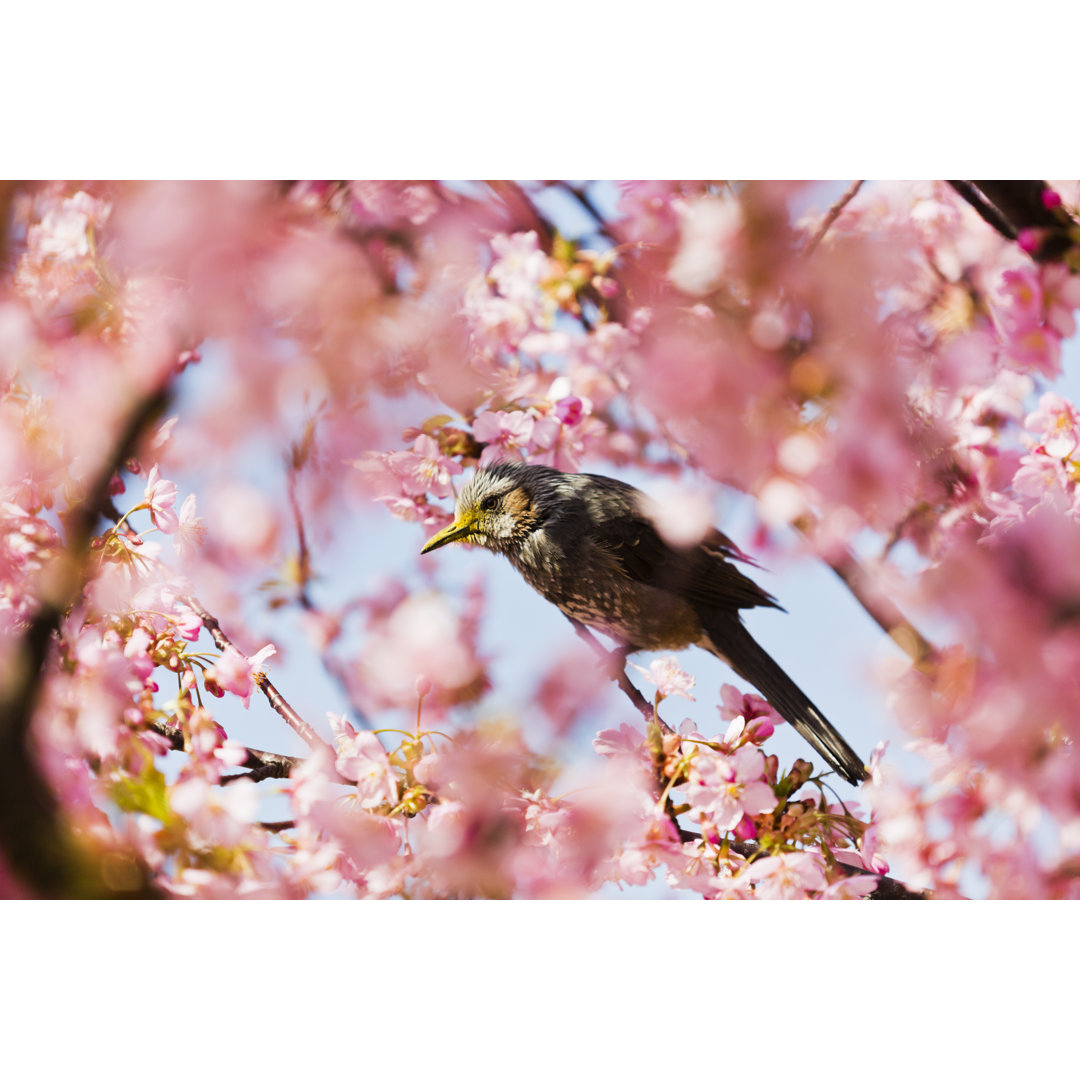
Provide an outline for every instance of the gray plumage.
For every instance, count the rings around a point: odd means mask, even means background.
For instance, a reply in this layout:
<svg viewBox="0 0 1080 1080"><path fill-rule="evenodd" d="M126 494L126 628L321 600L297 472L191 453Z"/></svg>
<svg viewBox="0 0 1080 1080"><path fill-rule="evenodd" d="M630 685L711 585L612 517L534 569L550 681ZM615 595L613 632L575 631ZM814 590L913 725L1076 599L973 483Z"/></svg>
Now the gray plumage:
<svg viewBox="0 0 1080 1080"><path fill-rule="evenodd" d="M503 463L479 470L460 494L454 523L432 538L422 550L429 551L455 540L465 540L504 554L532 587L573 620L617 638L627 650L678 650L694 644L711 652L757 688L838 773L855 785L867 777L863 762L817 708L755 640L742 623L740 610L759 606L780 608L772 597L739 571L732 560L750 562L728 538L713 528L699 545L675 548L664 541L649 518L645 496L633 486L605 476L564 473L546 466Z"/></svg>

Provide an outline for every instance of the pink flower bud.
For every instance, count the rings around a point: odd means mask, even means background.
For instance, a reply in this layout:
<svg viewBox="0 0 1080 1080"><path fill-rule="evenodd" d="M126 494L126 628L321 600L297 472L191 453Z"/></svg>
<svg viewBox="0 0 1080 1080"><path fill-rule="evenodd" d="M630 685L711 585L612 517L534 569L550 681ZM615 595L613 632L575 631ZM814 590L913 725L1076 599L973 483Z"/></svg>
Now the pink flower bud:
<svg viewBox="0 0 1080 1080"><path fill-rule="evenodd" d="M1044 207L1050 211L1062 205L1062 199L1058 192L1048 188L1043 190L1041 197Z"/></svg>
<svg viewBox="0 0 1080 1080"><path fill-rule="evenodd" d="M1020 231L1017 237L1017 243L1019 247L1027 253L1031 254L1037 251L1040 245L1041 241L1037 230L1027 228Z"/></svg>
<svg viewBox="0 0 1080 1080"><path fill-rule="evenodd" d="M575 396L566 396L556 403L555 410L556 416L563 424L570 425L576 424L582 417L583 407L581 399Z"/></svg>
<svg viewBox="0 0 1080 1080"><path fill-rule="evenodd" d="M771 736L775 729L771 720L767 717L760 717L751 721L748 725L748 736L750 740L755 743L759 743L763 742Z"/></svg>
<svg viewBox="0 0 1080 1080"><path fill-rule="evenodd" d="M734 830L735 837L740 840L749 840L755 838L757 834L756 828L750 817L744 814L744 815Z"/></svg>

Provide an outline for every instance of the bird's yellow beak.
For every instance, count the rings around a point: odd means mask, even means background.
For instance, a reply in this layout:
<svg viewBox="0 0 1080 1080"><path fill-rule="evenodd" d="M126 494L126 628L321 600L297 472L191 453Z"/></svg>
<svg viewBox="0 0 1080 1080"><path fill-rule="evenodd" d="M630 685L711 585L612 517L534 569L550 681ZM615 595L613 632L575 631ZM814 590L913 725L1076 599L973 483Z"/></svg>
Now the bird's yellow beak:
<svg viewBox="0 0 1080 1080"><path fill-rule="evenodd" d="M468 515L452 523L429 539L420 552L426 553L453 542L467 540L470 535L476 531L476 522L474 516Z"/></svg>

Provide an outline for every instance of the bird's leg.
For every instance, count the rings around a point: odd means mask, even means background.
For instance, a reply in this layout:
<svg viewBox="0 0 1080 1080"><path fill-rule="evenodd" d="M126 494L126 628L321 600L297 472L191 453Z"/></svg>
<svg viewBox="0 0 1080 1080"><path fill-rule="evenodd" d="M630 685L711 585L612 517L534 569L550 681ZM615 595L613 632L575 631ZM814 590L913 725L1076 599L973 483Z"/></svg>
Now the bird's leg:
<svg viewBox="0 0 1080 1080"><path fill-rule="evenodd" d="M656 720L663 731L670 731L669 726L657 716L654 709L629 679L625 671L627 655L634 649L625 645L610 651L603 646L586 626L577 620L567 616L579 637L588 644L600 660L602 666L612 681L616 683L648 722Z"/></svg>

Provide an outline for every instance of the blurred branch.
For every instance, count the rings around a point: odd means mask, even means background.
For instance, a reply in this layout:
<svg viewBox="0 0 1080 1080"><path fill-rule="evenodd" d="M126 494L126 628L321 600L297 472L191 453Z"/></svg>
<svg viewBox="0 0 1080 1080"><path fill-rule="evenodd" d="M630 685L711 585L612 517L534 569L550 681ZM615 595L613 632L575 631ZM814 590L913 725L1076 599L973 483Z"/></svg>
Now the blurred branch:
<svg viewBox="0 0 1080 1080"><path fill-rule="evenodd" d="M606 240L614 246L620 242L613 232L611 224L605 219L602 213L594 204L588 193L587 185L578 186L566 181L556 181L553 185L566 192L594 222L595 226L592 230L592 235Z"/></svg>
<svg viewBox="0 0 1080 1080"><path fill-rule="evenodd" d="M487 186L500 201L508 212L507 231L537 231L540 247L545 251L550 252L553 240L553 235L551 227L535 207L527 194L518 183L512 181L490 180L485 182Z"/></svg>
<svg viewBox="0 0 1080 1080"><path fill-rule="evenodd" d="M54 898L160 897L145 866L131 855L96 858L74 836L63 817L57 797L43 775L31 746L33 721L45 684L50 645L65 615L77 601L87 581L87 557L95 523L109 505L108 489L114 475L135 452L141 435L160 417L168 399L167 389L162 388L135 403L119 431L108 459L100 465L82 500L72 505L65 516L66 545L51 565L40 608L7 657L5 678L0 690L0 842L8 868L36 895Z"/></svg>
<svg viewBox="0 0 1080 1080"><path fill-rule="evenodd" d="M830 208L818 229L809 242L804 252L804 256L808 258L814 251L824 238L829 229L858 192L865 181L859 180L853 182Z"/></svg>
<svg viewBox="0 0 1080 1080"><path fill-rule="evenodd" d="M1078 238L1076 224L1061 205L1053 206L1052 191L1044 180L953 180L948 182L958 194L968 202L985 221L1009 241L1016 241L1024 231L1033 231L1039 243L1030 253L1036 262L1059 262L1076 246Z"/></svg>
<svg viewBox="0 0 1080 1080"><path fill-rule="evenodd" d="M852 552L845 548L840 556L827 558L822 556L823 560L844 583L861 606L912 660L917 670L924 672L937 661L938 651L914 626L891 600L876 589L870 576ZM793 522L796 529L810 540L816 521L807 517Z"/></svg>
<svg viewBox="0 0 1080 1080"><path fill-rule="evenodd" d="M293 517L297 536L298 550L297 559L298 599L302 607L309 611L313 610L313 605L307 588L311 573L310 551L307 543L305 527L297 493L297 468L291 466L287 472L287 489L289 502Z"/></svg>
<svg viewBox="0 0 1080 1080"><path fill-rule="evenodd" d="M259 826L266 831L274 833L285 831L297 827L294 821L283 820L285 821L267 822L258 822Z"/></svg>

